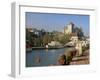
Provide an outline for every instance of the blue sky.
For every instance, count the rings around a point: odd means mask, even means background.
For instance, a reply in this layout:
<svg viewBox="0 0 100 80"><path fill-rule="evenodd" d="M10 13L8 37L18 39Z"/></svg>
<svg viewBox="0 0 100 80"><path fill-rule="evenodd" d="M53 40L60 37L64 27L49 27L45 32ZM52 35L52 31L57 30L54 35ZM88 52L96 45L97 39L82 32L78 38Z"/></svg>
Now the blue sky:
<svg viewBox="0 0 100 80"><path fill-rule="evenodd" d="M57 31L61 31L62 32L64 28L64 25L65 27L68 23L73 22L77 27L81 27L82 28L84 33L86 34L84 35L89 35L89 16L87 15L82 15L68 14L59 14L51 13L53 14L49 13L38 13L30 12L26 12L26 16L25 14L26 18L26 27L28 28L32 27L30 28L45 29L47 31L52 31L56 30Z"/></svg>

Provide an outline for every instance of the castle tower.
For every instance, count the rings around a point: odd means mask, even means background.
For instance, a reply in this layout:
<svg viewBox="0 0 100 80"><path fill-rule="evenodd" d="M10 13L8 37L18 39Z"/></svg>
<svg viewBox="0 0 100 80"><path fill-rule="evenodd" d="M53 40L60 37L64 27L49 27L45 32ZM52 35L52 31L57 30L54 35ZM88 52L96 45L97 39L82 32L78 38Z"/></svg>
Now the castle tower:
<svg viewBox="0 0 100 80"><path fill-rule="evenodd" d="M74 29L74 25L71 21L66 27L65 25L64 32L65 34L69 34L73 33Z"/></svg>

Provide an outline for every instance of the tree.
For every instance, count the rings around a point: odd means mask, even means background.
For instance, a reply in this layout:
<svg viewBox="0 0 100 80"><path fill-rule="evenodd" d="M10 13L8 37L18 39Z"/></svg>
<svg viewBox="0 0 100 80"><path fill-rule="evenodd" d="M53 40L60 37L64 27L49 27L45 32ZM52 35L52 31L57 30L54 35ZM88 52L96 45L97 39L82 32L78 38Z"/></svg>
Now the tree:
<svg viewBox="0 0 100 80"><path fill-rule="evenodd" d="M51 38L49 34L47 32L43 37L42 43L43 41L43 46L44 46L51 42L52 39Z"/></svg>
<svg viewBox="0 0 100 80"><path fill-rule="evenodd" d="M82 30L82 28L77 28L76 26L75 31L76 34L77 32L77 37L78 35L79 39L83 39L81 38L85 35L84 34Z"/></svg>
<svg viewBox="0 0 100 80"><path fill-rule="evenodd" d="M66 34L65 34L60 38L59 42L63 44L64 45L68 42L70 41L70 35Z"/></svg>

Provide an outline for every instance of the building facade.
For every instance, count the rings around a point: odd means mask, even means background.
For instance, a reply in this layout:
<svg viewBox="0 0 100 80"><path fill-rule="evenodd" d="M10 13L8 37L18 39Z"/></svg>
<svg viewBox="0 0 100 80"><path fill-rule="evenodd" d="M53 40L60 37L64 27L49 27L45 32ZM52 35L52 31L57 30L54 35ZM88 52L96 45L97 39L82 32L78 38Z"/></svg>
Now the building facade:
<svg viewBox="0 0 100 80"><path fill-rule="evenodd" d="M72 22L70 23L66 26L64 28L64 32L65 34L69 34L73 33L74 29L74 24Z"/></svg>

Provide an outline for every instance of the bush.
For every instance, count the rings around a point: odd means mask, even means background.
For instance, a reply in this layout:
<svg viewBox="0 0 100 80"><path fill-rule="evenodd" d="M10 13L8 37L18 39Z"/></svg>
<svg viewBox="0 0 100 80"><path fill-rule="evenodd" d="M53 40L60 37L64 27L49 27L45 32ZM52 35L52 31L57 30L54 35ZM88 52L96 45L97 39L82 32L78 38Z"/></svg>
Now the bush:
<svg viewBox="0 0 100 80"><path fill-rule="evenodd" d="M82 47L82 52L83 52L89 49L89 45L85 46Z"/></svg>

